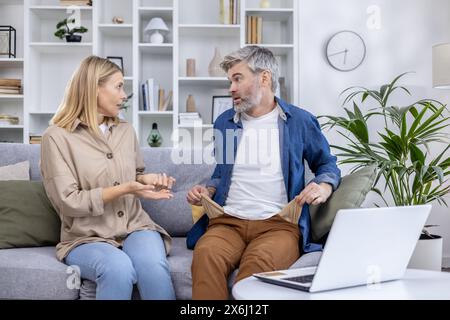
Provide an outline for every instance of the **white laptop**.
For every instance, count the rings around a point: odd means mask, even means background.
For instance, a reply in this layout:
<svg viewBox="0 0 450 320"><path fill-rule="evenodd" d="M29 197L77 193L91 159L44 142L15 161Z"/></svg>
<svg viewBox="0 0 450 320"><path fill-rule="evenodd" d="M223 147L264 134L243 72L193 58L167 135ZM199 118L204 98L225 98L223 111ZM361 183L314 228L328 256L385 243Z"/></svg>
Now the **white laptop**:
<svg viewBox="0 0 450 320"><path fill-rule="evenodd" d="M339 210L335 218L319 263L317 267L283 270L253 274L259 279L266 282L310 292L315 292L361 285L366 285L403 278L404 274L417 242L431 210L431 205L420 205L416 206L376 208L364 208Z"/></svg>

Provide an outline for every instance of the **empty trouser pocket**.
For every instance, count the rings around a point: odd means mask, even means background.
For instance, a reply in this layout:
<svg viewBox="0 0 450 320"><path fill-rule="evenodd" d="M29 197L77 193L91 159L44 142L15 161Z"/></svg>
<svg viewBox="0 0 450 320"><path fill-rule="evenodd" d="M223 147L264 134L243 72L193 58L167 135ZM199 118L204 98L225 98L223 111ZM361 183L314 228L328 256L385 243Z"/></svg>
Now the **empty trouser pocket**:
<svg viewBox="0 0 450 320"><path fill-rule="evenodd" d="M207 215L210 219L216 218L224 215L225 213L223 207L217 204L217 203L207 196L202 195L201 201L203 208L204 208Z"/></svg>
<svg viewBox="0 0 450 320"><path fill-rule="evenodd" d="M287 204L278 214L280 216L285 220L294 224L298 224L298 221L301 215L302 209L295 201L296 200L293 200Z"/></svg>

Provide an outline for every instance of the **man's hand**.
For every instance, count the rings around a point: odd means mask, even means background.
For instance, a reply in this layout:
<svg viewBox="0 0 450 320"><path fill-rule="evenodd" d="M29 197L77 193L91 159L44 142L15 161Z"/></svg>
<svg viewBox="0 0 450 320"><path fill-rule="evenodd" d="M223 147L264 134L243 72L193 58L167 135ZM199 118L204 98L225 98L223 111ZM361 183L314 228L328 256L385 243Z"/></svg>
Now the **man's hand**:
<svg viewBox="0 0 450 320"><path fill-rule="evenodd" d="M166 199L170 199L174 196L173 195L168 189L162 189L158 191L154 191L155 187L152 185L148 185L142 184L136 181L131 181L128 186L129 190L129 193L133 194L138 197L146 199L159 200Z"/></svg>
<svg viewBox="0 0 450 320"><path fill-rule="evenodd" d="M192 187L190 191L188 192L187 196L187 200L190 204L194 205L201 206L201 201L202 195L205 195L209 197L211 196L210 193L207 188L203 187L205 186L195 185L197 186Z"/></svg>
<svg viewBox="0 0 450 320"><path fill-rule="evenodd" d="M327 183L323 183L317 184L313 182L306 186L302 192L297 196L295 198L296 203L300 206L303 206L304 203L315 205L326 202L326 201L332 193L332 186Z"/></svg>
<svg viewBox="0 0 450 320"><path fill-rule="evenodd" d="M165 189L171 190L176 181L176 179L170 176L168 176L164 173L160 174L156 174L152 173L150 174L140 175L136 178L138 182L146 185L153 185L156 191L160 190Z"/></svg>

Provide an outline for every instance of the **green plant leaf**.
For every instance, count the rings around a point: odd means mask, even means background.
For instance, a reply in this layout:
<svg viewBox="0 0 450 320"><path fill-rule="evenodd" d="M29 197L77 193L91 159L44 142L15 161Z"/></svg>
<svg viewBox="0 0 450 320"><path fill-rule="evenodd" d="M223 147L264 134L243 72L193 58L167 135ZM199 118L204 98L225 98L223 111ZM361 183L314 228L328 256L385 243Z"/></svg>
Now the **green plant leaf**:
<svg viewBox="0 0 450 320"><path fill-rule="evenodd" d="M413 144L410 144L409 149L410 147L410 154L411 160L413 163L416 162L420 163L422 165L426 164L425 163L425 155L418 147Z"/></svg>

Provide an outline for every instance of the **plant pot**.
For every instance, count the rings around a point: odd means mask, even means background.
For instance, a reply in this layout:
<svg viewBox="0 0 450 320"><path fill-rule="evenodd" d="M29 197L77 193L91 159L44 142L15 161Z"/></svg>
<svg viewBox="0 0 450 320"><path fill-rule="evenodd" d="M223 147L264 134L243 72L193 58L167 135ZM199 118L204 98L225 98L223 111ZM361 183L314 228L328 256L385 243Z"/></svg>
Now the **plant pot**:
<svg viewBox="0 0 450 320"><path fill-rule="evenodd" d="M82 38L82 36L80 35L70 35L66 36L66 41L69 42L81 42Z"/></svg>
<svg viewBox="0 0 450 320"><path fill-rule="evenodd" d="M423 234L418 241L409 263L408 268L441 271L442 267L442 263L443 241L442 237L435 235L431 235L435 238L431 238Z"/></svg>

